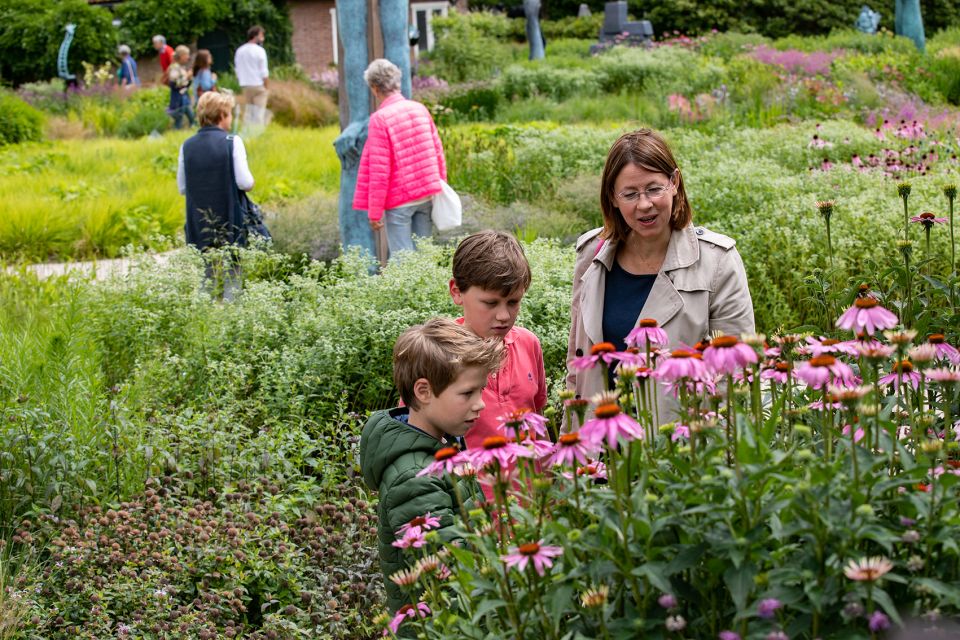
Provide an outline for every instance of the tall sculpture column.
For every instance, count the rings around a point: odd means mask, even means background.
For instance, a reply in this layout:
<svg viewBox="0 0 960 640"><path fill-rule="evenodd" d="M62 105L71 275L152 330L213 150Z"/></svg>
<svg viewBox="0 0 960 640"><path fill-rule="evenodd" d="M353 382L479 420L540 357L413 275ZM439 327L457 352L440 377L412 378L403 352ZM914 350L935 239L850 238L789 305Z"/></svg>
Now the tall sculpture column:
<svg viewBox="0 0 960 640"><path fill-rule="evenodd" d="M352 203L355 191L359 162L367 135L367 125L371 111L370 92L362 76L371 59L378 56L381 42L384 56L400 68L403 74L402 91L407 98L411 96L410 51L408 36L409 6L406 0L362 0L337 0L337 13L340 41L343 48L340 94L346 97L346 105L341 105L341 134L333 143L341 162L341 177L338 209L341 240L342 247L358 246L373 255L377 255L375 234L370 229L365 211L353 209ZM379 18L380 33L371 27L377 23ZM372 11L376 12L375 16L368 15Z"/></svg>
<svg viewBox="0 0 960 640"><path fill-rule="evenodd" d="M524 0L523 5L526 21L526 34L529 46L529 60L539 60L545 58L545 52L541 30L539 22L539 15L541 4L540 0Z"/></svg>
<svg viewBox="0 0 960 640"><path fill-rule="evenodd" d="M920 4L919 0L895 0L895 34L910 38L915 44L920 52L925 52L925 38Z"/></svg>

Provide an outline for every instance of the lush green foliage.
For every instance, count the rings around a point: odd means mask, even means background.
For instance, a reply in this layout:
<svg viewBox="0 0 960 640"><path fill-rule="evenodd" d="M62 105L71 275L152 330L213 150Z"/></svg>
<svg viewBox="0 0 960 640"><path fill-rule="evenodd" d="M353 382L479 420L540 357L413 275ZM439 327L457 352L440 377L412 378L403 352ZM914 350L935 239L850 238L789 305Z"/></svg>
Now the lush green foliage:
<svg viewBox="0 0 960 640"><path fill-rule="evenodd" d="M9 147L0 152L0 193L5 205L5 214L0 219L0 254L7 259L45 260L54 257L113 257L127 244L161 249L169 247L183 227L183 200L176 190L175 176L178 148L187 134L177 133L133 143L108 139L67 141ZM305 131L271 127L264 135L246 141L251 169L258 182L253 197L275 210L315 192L333 193L339 180L339 163L331 150L335 129ZM119 121L114 107L99 107L94 99L78 103L88 121L119 128L136 126L137 121ZM162 90L136 92L124 104L137 105L149 112L163 96Z"/></svg>
<svg viewBox="0 0 960 640"><path fill-rule="evenodd" d="M113 57L115 52L114 28L111 23L111 14L101 8L91 6L84 0L59 0L55 3L44 0L0 0L0 81L16 84L57 76L57 55L65 34L64 28L69 22L78 25L69 52L69 71L82 77L81 61L98 64Z"/></svg>
<svg viewBox="0 0 960 640"><path fill-rule="evenodd" d="M214 0L186 0L172 3L161 0L128 0L117 8L117 14L122 20L121 28L125 39L139 54L148 54L151 50L151 37L156 34L164 34L169 44L189 43L212 31L223 31L228 37L231 47L235 48L246 42L246 30L257 23L263 26L268 34L264 44L271 62L275 64L291 63L293 59L291 44L292 29L285 5L271 0L232 0L225 2Z"/></svg>
<svg viewBox="0 0 960 640"><path fill-rule="evenodd" d="M6 92L0 92L0 146L38 140L42 138L44 119L43 114L19 98Z"/></svg>

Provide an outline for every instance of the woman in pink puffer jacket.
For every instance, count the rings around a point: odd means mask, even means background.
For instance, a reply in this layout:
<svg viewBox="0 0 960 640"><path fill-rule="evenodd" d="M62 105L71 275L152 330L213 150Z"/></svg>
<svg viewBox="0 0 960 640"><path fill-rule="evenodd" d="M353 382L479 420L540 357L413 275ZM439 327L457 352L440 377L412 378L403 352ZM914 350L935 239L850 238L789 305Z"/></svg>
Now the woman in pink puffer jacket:
<svg viewBox="0 0 960 640"><path fill-rule="evenodd" d="M385 225L391 257L401 250L415 250L413 236L430 236L432 231L431 215L433 203L432 196L441 191L441 181L446 181L446 168L442 145L431 115L424 105L405 98L400 92L402 73L397 66L385 59L378 59L371 62L364 74L364 78L381 107L370 117L367 139L360 160L353 208L367 211L371 229L378 230Z"/></svg>

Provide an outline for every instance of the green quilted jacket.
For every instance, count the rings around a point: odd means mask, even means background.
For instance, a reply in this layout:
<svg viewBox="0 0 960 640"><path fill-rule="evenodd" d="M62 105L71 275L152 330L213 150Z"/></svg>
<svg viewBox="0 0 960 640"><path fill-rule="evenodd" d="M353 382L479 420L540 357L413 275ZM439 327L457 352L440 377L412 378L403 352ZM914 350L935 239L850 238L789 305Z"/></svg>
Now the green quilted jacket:
<svg viewBox="0 0 960 640"><path fill-rule="evenodd" d="M427 476L417 477L418 473L433 461L435 452L448 445L395 418L408 413L406 407L373 413L362 431L360 445L360 464L366 486L379 492L378 518L378 549L387 595L387 605L391 613L411 601L401 589L389 580L389 576L413 563L417 550L392 547L396 530L414 518L428 513L440 519L441 527L438 531L441 539L448 540L454 538L450 528L459 509L452 484L447 477ZM463 500L472 503L479 494L479 487L472 478L457 482Z"/></svg>

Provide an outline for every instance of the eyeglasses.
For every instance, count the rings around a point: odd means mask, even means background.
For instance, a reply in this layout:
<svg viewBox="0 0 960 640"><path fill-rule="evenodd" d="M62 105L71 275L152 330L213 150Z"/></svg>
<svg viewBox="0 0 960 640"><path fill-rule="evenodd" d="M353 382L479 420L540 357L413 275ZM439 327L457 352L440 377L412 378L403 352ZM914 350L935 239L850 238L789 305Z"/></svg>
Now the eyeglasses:
<svg viewBox="0 0 960 640"><path fill-rule="evenodd" d="M632 190L626 190L617 194L617 199L624 203L632 204L638 202L641 196L645 195L649 201L653 202L662 199L675 185L673 176L671 176L670 182L665 185L656 185L648 188L642 191Z"/></svg>

